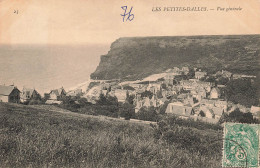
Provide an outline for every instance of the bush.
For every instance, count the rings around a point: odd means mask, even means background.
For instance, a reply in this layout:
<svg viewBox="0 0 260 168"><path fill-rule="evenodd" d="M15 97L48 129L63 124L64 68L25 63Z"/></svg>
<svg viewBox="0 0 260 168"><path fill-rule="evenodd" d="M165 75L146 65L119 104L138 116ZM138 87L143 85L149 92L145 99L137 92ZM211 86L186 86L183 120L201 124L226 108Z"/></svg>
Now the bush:
<svg viewBox="0 0 260 168"><path fill-rule="evenodd" d="M39 105L44 103L40 100L30 100L28 103L28 105Z"/></svg>
<svg viewBox="0 0 260 168"><path fill-rule="evenodd" d="M192 128L196 128L202 130L210 129L213 130L222 130L222 127L218 124L214 124L208 123L201 121L197 120L199 121L195 121L192 119L182 119L177 116L173 115L169 115L165 116L163 117L165 118L161 119L171 126L177 125L180 126L188 127Z"/></svg>
<svg viewBox="0 0 260 168"><path fill-rule="evenodd" d="M120 117L124 117L126 120L130 120L130 118L134 118L135 114L135 110L133 105L128 103L124 103L120 108L119 113Z"/></svg>
<svg viewBox="0 0 260 168"><path fill-rule="evenodd" d="M161 114L165 114L165 112L169 103L171 102L169 101L165 101L163 105L159 107L159 113Z"/></svg>
<svg viewBox="0 0 260 168"><path fill-rule="evenodd" d="M172 116L163 119L159 121L157 126L153 126L154 134L153 134L156 141L162 141L169 145L173 145L173 144L179 149L184 149L188 150L193 153L194 152L198 152L203 155L208 156L212 155L212 151L219 153L221 153L222 139L222 132L211 129L211 125L206 124L202 127L202 130L195 128L191 127L192 124L186 126L178 124L182 121L178 117ZM193 123L194 121L189 120L185 122Z"/></svg>
<svg viewBox="0 0 260 168"><path fill-rule="evenodd" d="M155 108L152 106L148 108L146 107L142 107L136 115L136 118L140 120L151 121L158 121L159 119L159 117L157 113Z"/></svg>
<svg viewBox="0 0 260 168"><path fill-rule="evenodd" d="M249 113L245 113L241 112L238 108L236 109L232 112L229 114L225 114L221 120L220 122L222 123L225 122L232 122L247 123L257 123L259 122L255 119L253 117L252 113L248 112Z"/></svg>
<svg viewBox="0 0 260 168"><path fill-rule="evenodd" d="M237 80L232 80L227 83L226 92L226 97L228 101L231 101L235 103L235 104L239 104L243 105L247 107L251 107L252 105L257 106L259 103L259 95L255 93L257 93L257 87L254 83L253 85L250 80L240 79L235 79Z"/></svg>
<svg viewBox="0 0 260 168"><path fill-rule="evenodd" d="M147 91L147 90L141 93L141 95L142 99L144 97L149 97L151 99L153 95L154 94L150 91Z"/></svg>
<svg viewBox="0 0 260 168"><path fill-rule="evenodd" d="M132 87L128 85L127 85L123 86L124 91L125 90L129 90L133 91L136 90Z"/></svg>

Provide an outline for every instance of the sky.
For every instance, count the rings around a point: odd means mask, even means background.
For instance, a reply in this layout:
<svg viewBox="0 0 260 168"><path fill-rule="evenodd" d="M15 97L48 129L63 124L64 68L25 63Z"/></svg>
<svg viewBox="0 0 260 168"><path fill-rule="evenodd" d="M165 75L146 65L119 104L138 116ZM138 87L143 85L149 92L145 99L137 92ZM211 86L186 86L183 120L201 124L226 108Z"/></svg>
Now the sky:
<svg viewBox="0 0 260 168"><path fill-rule="evenodd" d="M0 0L0 44L42 44L46 45L57 44L75 45L90 44L109 44L120 37L141 36L165 36L188 35L247 34L260 34L260 0ZM166 6L170 7L177 6L207 6L216 10L205 12L152 12L153 7L163 7ZM133 7L134 20L123 22L121 6ZM216 11L217 7L241 7L242 11L232 11L228 12L222 11ZM14 13L14 10L18 10L18 14Z"/></svg>
<svg viewBox="0 0 260 168"><path fill-rule="evenodd" d="M42 93L63 86L67 89L87 80L92 72L94 72L99 63L101 55L105 55L109 50L111 43L121 37L158 36L178 36L201 35L224 35L247 34L260 34L260 0L0 0L0 84L16 84L21 90L23 86L31 88L35 88ZM163 10L164 7L206 7L210 11L204 12L153 12L152 9L159 6ZM123 17L121 16L124 12L121 6L128 6L128 11L132 7L133 20L123 22ZM217 11L218 7L226 8L231 7L241 7L242 11Z"/></svg>

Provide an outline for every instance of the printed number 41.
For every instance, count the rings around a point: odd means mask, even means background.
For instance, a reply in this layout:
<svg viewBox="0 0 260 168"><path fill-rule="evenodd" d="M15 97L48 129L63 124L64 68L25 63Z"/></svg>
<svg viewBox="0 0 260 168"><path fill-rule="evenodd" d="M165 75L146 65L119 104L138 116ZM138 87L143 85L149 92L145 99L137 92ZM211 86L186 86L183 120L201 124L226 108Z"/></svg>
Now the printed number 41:
<svg viewBox="0 0 260 168"><path fill-rule="evenodd" d="M127 6L124 6L120 7L124 10L124 14L121 14L121 15L123 18L123 23L125 21L129 21L127 20L132 21L134 18L134 14L131 14L132 10L133 7L130 8L129 12L127 12Z"/></svg>

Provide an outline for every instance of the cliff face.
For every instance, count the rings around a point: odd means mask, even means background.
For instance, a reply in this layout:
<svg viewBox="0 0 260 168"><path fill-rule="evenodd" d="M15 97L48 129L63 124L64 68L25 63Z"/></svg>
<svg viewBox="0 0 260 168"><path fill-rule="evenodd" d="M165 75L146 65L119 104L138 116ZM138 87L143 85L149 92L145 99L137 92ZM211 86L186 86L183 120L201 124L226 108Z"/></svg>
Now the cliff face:
<svg viewBox="0 0 260 168"><path fill-rule="evenodd" d="M213 72L218 70L225 69L237 73L244 72L242 73L256 75L260 70L259 64L260 56L260 35L239 35L235 36L200 36L178 37L143 37L121 38L112 43L111 48L107 55L101 56L101 61L95 72L91 74L91 79L126 79L133 80L140 79L152 74L161 72L169 68L186 66L202 68Z"/></svg>

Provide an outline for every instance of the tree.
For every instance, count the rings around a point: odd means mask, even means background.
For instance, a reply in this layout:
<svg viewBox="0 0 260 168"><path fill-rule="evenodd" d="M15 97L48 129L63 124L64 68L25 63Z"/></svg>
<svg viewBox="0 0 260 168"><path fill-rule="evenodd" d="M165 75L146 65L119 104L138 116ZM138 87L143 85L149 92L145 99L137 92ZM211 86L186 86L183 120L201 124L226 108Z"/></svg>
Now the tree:
<svg viewBox="0 0 260 168"><path fill-rule="evenodd" d="M64 108L68 109L72 111L77 111L80 107L80 105L76 103L74 98L70 96L66 96L66 97L61 98L62 104L60 106Z"/></svg>
<svg viewBox="0 0 260 168"><path fill-rule="evenodd" d="M118 106L118 101L117 97L108 95L106 98L107 104L111 105L115 105Z"/></svg>
<svg viewBox="0 0 260 168"><path fill-rule="evenodd" d="M195 73L194 69L190 69L189 73L187 74L187 78L190 79L194 78L195 74Z"/></svg>
<svg viewBox="0 0 260 168"><path fill-rule="evenodd" d="M208 82L215 83L215 79L216 81L215 77L211 76L210 76L204 80L206 81L204 82Z"/></svg>
<svg viewBox="0 0 260 168"><path fill-rule="evenodd" d="M156 95L158 99L164 98L163 97L161 88L159 91L157 91Z"/></svg>
<svg viewBox="0 0 260 168"><path fill-rule="evenodd" d="M133 95L129 95L129 93L127 90L126 97L126 102L130 104L133 104L134 102L134 100L135 96Z"/></svg>
<svg viewBox="0 0 260 168"><path fill-rule="evenodd" d="M146 107L142 107L136 115L138 119L148 121L157 121L158 119L158 115L156 111L155 107L152 106L148 108Z"/></svg>
<svg viewBox="0 0 260 168"><path fill-rule="evenodd" d="M157 79L157 82L165 81L164 77Z"/></svg>
<svg viewBox="0 0 260 168"><path fill-rule="evenodd" d="M112 89L110 85L107 90L107 93L111 92Z"/></svg>
<svg viewBox="0 0 260 168"><path fill-rule="evenodd" d="M229 79L224 77L221 77L219 78L217 83L220 85L226 85L228 83Z"/></svg>
<svg viewBox="0 0 260 168"><path fill-rule="evenodd" d="M227 114L223 115L221 119L220 118L220 123L225 122L232 122L247 123L254 123L255 121L253 117L252 113L248 112L249 113L245 113L241 112L238 108L236 109L228 115Z"/></svg>
<svg viewBox="0 0 260 168"><path fill-rule="evenodd" d="M141 97L143 98L144 97L149 97L151 99L153 95L154 94L150 91L145 90L147 91L141 93Z"/></svg>
<svg viewBox="0 0 260 168"><path fill-rule="evenodd" d="M130 120L131 117L132 119L135 115L135 110L133 105L128 103L125 103L120 107L119 112L120 117L124 117L126 121L127 120Z"/></svg>
<svg viewBox="0 0 260 168"><path fill-rule="evenodd" d="M247 107L251 107L252 105L256 105L255 106L259 104L259 95L255 94L257 93L257 86L253 85L252 84L250 80L241 79L237 79L235 80L231 80L227 83L226 92L226 99L235 103L238 103Z"/></svg>
<svg viewBox="0 0 260 168"><path fill-rule="evenodd" d="M99 99L97 100L97 104L102 105L107 105L107 103L108 105L107 100L104 94L101 92L99 96Z"/></svg>
<svg viewBox="0 0 260 168"><path fill-rule="evenodd" d="M122 89L126 90L130 90L134 91L135 89L132 87L128 85L126 85L122 87L124 88Z"/></svg>
<svg viewBox="0 0 260 168"><path fill-rule="evenodd" d="M161 85L162 90L163 89L167 89L167 87L165 83L164 83L162 84Z"/></svg>
<svg viewBox="0 0 260 168"><path fill-rule="evenodd" d="M82 107L87 106L92 104L89 102L88 101L86 98L79 98L78 101L79 105Z"/></svg>
<svg viewBox="0 0 260 168"><path fill-rule="evenodd" d="M243 118L243 114L238 108L236 109L232 112L229 114L228 119L229 122L238 122Z"/></svg>
<svg viewBox="0 0 260 168"><path fill-rule="evenodd" d="M243 116L242 120L241 118L240 121L242 123L253 123L254 121L254 119L252 113L248 112L249 113L244 113Z"/></svg>
<svg viewBox="0 0 260 168"><path fill-rule="evenodd" d="M159 112L161 114L165 114L166 109L168 105L170 102L171 101L165 101L163 105L161 107L160 105Z"/></svg>

